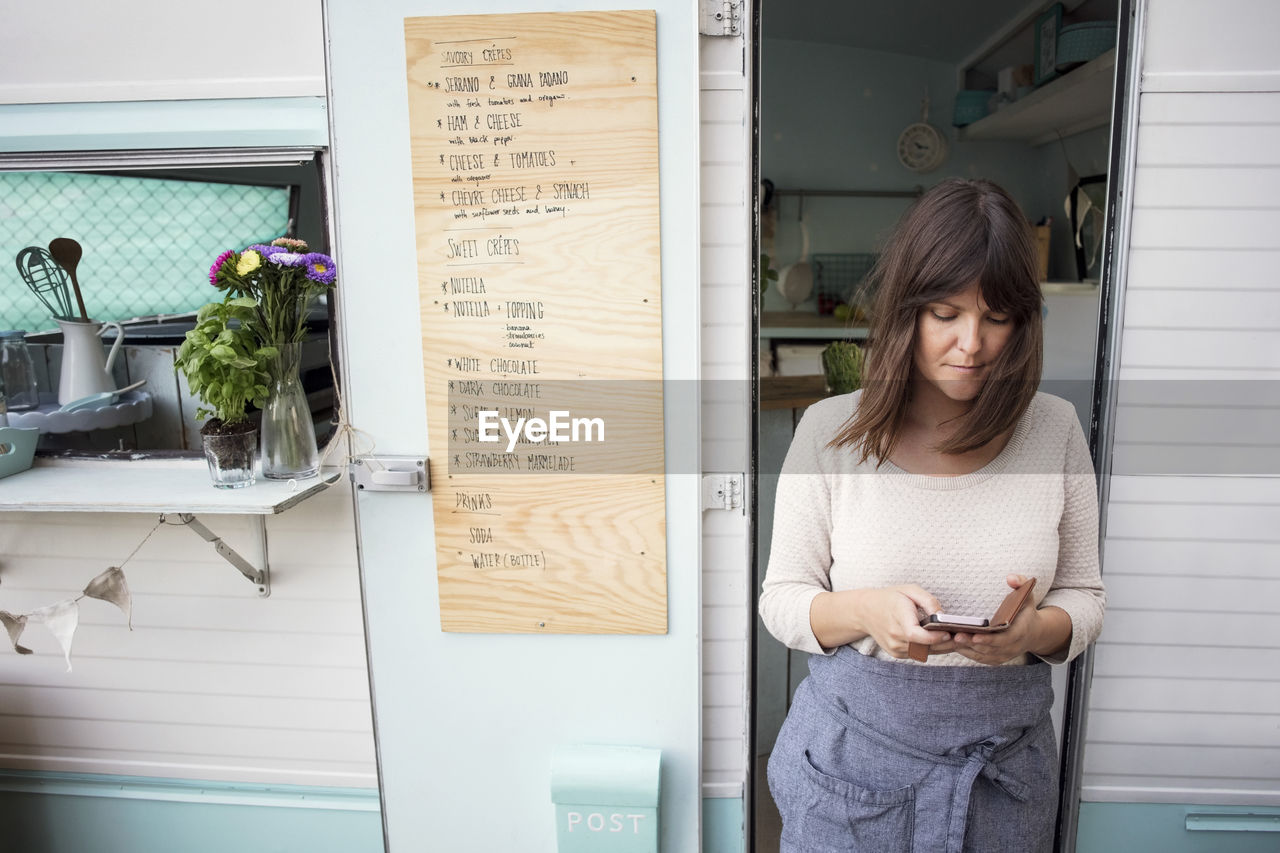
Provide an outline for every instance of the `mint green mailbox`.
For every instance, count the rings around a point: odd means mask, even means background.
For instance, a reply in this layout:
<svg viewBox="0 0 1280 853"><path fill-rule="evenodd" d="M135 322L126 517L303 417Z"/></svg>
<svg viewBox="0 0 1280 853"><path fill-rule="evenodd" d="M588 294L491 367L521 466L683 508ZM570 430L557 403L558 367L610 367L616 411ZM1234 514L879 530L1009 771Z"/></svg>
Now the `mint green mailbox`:
<svg viewBox="0 0 1280 853"><path fill-rule="evenodd" d="M564 747L556 751L552 759L551 792L556 811L558 853L657 853L661 749L601 745Z"/></svg>

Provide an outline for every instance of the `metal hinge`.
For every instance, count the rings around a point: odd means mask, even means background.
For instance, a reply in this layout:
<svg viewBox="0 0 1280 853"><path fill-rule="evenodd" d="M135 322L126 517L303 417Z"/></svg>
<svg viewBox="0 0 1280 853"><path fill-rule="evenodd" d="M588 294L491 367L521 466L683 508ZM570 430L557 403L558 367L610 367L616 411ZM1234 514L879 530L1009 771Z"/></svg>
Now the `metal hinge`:
<svg viewBox="0 0 1280 853"><path fill-rule="evenodd" d="M739 473L727 474L719 473L715 474L704 474L702 480L702 509L741 510L743 506L744 485L745 479L744 475Z"/></svg>
<svg viewBox="0 0 1280 853"><path fill-rule="evenodd" d="M430 484L426 458L409 456L362 456L352 459L349 466L349 477L358 490L379 491L427 492Z"/></svg>
<svg viewBox="0 0 1280 853"><path fill-rule="evenodd" d="M741 28L742 4L741 0L699 0L699 16L700 34L710 36L741 36Z"/></svg>
<svg viewBox="0 0 1280 853"><path fill-rule="evenodd" d="M262 569L256 568L241 556L193 515L188 513L177 513L181 523L198 534L202 538L214 545L216 552L235 567L243 576L256 586L261 597L269 597L271 589L270 580L269 555L265 522L263 516L254 516L255 524L261 545L262 557ZM166 516L162 514L160 518L161 522L165 521Z"/></svg>

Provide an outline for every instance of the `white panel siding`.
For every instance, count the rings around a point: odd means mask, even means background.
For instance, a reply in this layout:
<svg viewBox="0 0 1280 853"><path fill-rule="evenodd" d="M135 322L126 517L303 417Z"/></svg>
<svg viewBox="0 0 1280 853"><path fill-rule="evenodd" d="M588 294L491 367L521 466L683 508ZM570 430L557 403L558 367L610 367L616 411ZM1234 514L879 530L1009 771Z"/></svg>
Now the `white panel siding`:
<svg viewBox="0 0 1280 853"><path fill-rule="evenodd" d="M1275 49L1275 34L1280 31L1280 5L1268 0L1219 0L1211 5L1199 0L1149 0L1145 53L1143 61L1143 91L1275 91L1280 85L1280 56Z"/></svg>
<svg viewBox="0 0 1280 853"><path fill-rule="evenodd" d="M1280 508L1280 142L1280 56L1272 47L1280 6L1257 0L1230 0L1210 7L1184 0L1150 0L1140 100L1131 230L1104 560L1109 615L1097 648L1085 753L1083 797L1088 801L1280 805Z"/></svg>
<svg viewBox="0 0 1280 853"><path fill-rule="evenodd" d="M748 473L750 456L751 238L750 84L743 38L701 38L700 150L701 154L701 278L702 466L706 472ZM703 797L742 797L746 771L747 735L747 639L750 622L749 518L745 513L724 511L704 512L702 549L703 703Z"/></svg>
<svg viewBox="0 0 1280 853"><path fill-rule="evenodd" d="M0 28L0 55L5 57L0 75L0 103L21 104L211 98L248 98L325 95L321 0L273 0L265 6L256 0L226 0L218 4L145 2L134 0L126 3L4 3L4 26ZM260 38L245 38L236 31L249 22L288 21L288 49L264 50ZM217 49L192 49L194 39L217 42Z"/></svg>
<svg viewBox="0 0 1280 853"><path fill-rule="evenodd" d="M73 648L73 671L68 674L51 635L40 625L29 626L21 641L37 652L29 657L0 651L0 767L226 781L375 787L376 776L350 491L343 483L280 515L266 518L272 575L272 597L259 598L254 587L195 533L176 525L160 527L124 568L134 603L132 632L116 607L90 599L80 601L81 620ZM21 612L76 595L96 573L125 559L157 521L156 517L132 514L0 513L0 609ZM263 560L251 519L241 516L214 516L200 519L252 564Z"/></svg>
<svg viewBox="0 0 1280 853"><path fill-rule="evenodd" d="M1280 291L1252 292L1205 288L1179 292L1157 291L1134 291L1127 295L1125 319L1126 328L1134 330L1183 329L1188 317L1197 317L1201 329L1209 327L1225 331L1253 330L1268 331L1280 331Z"/></svg>
<svg viewBox="0 0 1280 853"><path fill-rule="evenodd" d="M1211 289L1227 291L1240 290L1274 290L1276 278L1276 263L1280 255L1275 249L1226 250L1212 247L1197 247L1195 251L1132 249L1129 256L1129 291L1150 290L1170 291ZM1165 179L1176 182L1176 176Z"/></svg>

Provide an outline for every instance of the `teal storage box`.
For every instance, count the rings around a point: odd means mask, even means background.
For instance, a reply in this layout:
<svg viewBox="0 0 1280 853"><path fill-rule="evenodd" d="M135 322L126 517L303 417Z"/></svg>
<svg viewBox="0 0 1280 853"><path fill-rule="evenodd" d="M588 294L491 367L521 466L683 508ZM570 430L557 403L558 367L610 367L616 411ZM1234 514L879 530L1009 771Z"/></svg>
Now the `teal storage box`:
<svg viewBox="0 0 1280 853"><path fill-rule="evenodd" d="M658 849L661 750L631 746L586 745L560 748L553 756L551 774L551 796L556 812L558 853L656 853Z"/></svg>
<svg viewBox="0 0 1280 853"><path fill-rule="evenodd" d="M0 428L0 477L4 477L24 471L31 467L40 433L38 429L30 429L4 426Z"/></svg>
<svg viewBox="0 0 1280 853"><path fill-rule="evenodd" d="M1061 73L1072 69L1097 57L1116 46L1117 34L1117 24L1113 21L1089 21L1066 26L1061 29L1057 41L1055 70Z"/></svg>

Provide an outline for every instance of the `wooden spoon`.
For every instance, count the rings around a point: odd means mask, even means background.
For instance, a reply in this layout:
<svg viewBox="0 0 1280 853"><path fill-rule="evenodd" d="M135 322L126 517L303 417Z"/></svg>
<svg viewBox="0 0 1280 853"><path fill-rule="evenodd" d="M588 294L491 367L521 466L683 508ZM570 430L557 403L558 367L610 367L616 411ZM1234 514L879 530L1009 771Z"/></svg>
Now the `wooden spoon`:
<svg viewBox="0 0 1280 853"><path fill-rule="evenodd" d="M87 324L89 321L76 275L76 269L83 253L81 245L75 240L70 238L60 237L52 240L49 244L49 251L55 261L67 271L71 280L80 313L80 319Z"/></svg>

